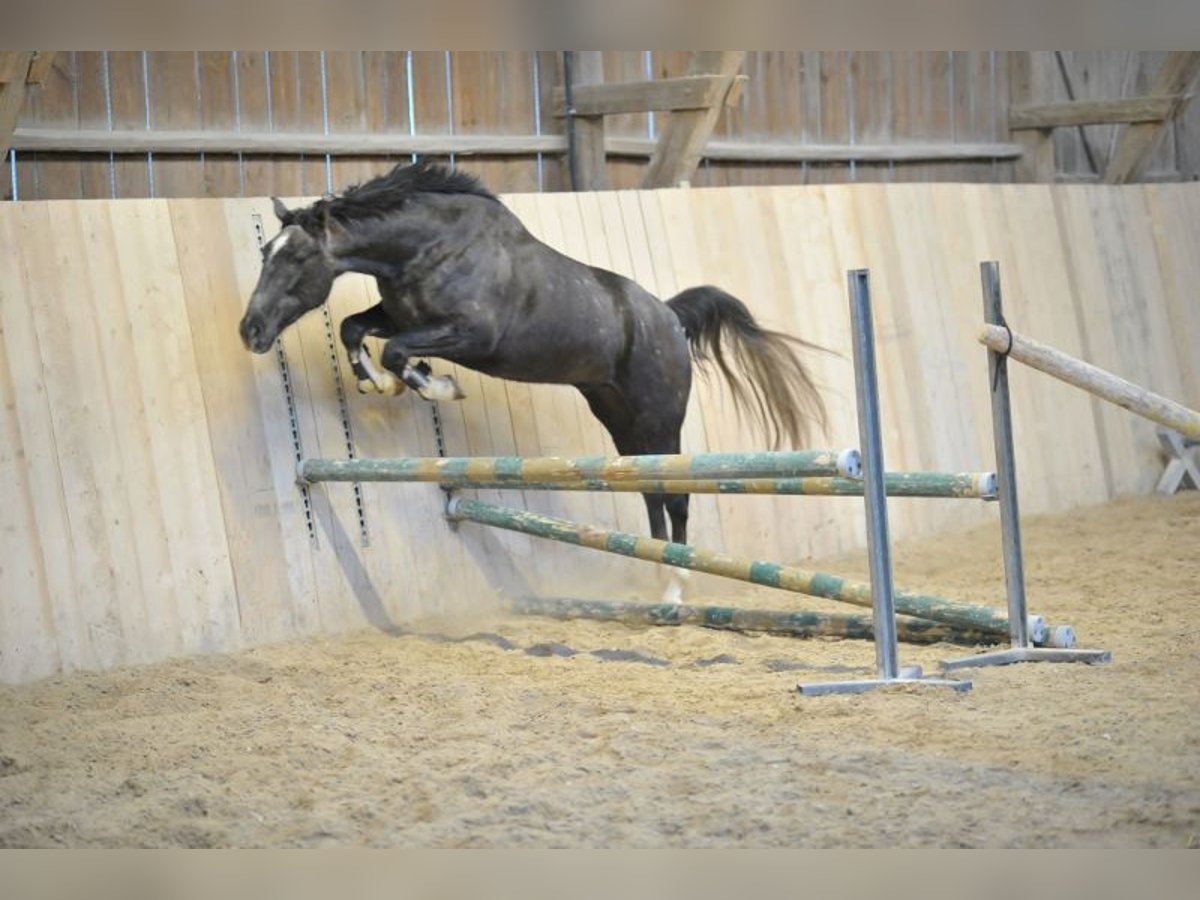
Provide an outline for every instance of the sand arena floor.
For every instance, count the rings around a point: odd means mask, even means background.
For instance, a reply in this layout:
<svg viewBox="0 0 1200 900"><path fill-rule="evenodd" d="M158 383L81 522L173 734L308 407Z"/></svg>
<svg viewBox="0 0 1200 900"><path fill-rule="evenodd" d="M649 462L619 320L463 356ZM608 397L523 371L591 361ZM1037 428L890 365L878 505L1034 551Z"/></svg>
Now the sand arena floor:
<svg viewBox="0 0 1200 900"><path fill-rule="evenodd" d="M1083 645L1111 649L1115 661L1108 666L1026 665L973 671L971 693L897 689L858 696L803 698L796 681L871 674L874 654L868 643L746 635L693 628L634 629L623 625L511 618L492 612L463 621L418 624L426 636L365 633L99 674L73 674L0 690L0 846L810 847L877 846L1184 847L1200 841L1200 623L1200 494L1150 496L1024 523L1031 607L1076 629ZM895 547L896 583L990 603L1003 596L995 527ZM933 670L958 647L901 647L902 662ZM865 576L862 556L821 563L828 570ZM633 651L649 661L605 660L594 651ZM556 643L577 651L569 657L551 653Z"/></svg>

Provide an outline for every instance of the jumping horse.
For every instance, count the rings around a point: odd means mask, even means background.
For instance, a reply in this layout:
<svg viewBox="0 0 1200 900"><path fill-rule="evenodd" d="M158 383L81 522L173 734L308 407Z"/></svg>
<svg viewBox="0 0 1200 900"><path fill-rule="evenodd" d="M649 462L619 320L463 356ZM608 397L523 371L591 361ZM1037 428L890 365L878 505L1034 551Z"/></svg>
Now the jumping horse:
<svg viewBox="0 0 1200 900"><path fill-rule="evenodd" d="M713 362L726 379L739 411L748 410L776 445L802 443L808 420L823 422L823 403L797 349L814 345L760 326L740 300L713 286L688 288L664 303L627 277L571 259L535 238L473 175L424 162L407 165L304 208L291 209L273 199L281 230L263 248L263 268L239 328L244 345L253 353L266 353L283 330L328 299L334 279L348 271L375 277L381 302L342 321L339 332L361 391L396 395L408 386L430 401L463 397L451 375L434 376L420 357L437 357L492 376L517 381L574 385L623 455L677 453L692 380L692 362ZM687 542L688 495L645 494L651 535L666 540L669 514L672 541ZM363 343L367 336L385 339L377 368Z"/></svg>

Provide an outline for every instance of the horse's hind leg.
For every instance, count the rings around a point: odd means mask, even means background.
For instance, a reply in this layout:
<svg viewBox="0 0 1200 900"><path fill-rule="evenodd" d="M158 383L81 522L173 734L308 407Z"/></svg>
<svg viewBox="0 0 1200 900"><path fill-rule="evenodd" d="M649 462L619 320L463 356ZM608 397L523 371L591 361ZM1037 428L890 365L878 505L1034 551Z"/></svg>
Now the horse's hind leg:
<svg viewBox="0 0 1200 900"><path fill-rule="evenodd" d="M405 389L405 384L390 372L376 369L364 344L365 337L391 337L396 331L395 325L384 310L381 303L362 312L346 317L340 325L340 338L345 348L352 368L357 378L357 386L360 393L376 392L387 395L401 394Z"/></svg>

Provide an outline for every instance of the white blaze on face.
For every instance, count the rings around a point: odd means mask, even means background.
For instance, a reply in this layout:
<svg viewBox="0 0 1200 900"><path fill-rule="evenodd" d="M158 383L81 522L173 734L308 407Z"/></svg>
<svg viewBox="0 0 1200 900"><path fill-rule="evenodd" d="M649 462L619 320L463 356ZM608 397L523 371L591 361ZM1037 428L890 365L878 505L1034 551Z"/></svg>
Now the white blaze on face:
<svg viewBox="0 0 1200 900"><path fill-rule="evenodd" d="M272 243L268 252L266 262L270 262L274 255L285 246L289 239L291 234L290 229L285 229L280 234Z"/></svg>

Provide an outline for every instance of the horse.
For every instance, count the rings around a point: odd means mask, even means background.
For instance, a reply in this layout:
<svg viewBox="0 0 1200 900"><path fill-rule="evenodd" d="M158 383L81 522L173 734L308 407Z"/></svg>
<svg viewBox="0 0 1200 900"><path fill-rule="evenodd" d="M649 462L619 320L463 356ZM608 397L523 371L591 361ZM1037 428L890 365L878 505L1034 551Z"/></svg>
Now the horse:
<svg viewBox="0 0 1200 900"><path fill-rule="evenodd" d="M378 304L342 320L339 331L360 391L395 395L410 387L426 400L453 400L464 396L451 375L435 376L421 357L436 357L503 380L574 385L623 455L678 454L694 364L714 363L728 385L740 414L747 410L778 448L785 438L795 447L803 441L810 421L824 425L824 404L797 348L821 349L805 341L761 326L741 301L714 285L689 288L664 302L622 275L572 259L538 240L477 178L460 170L418 161L301 208L289 209L276 197L272 203L281 229L262 249L263 266L238 331L250 352L267 353L283 330L327 300L336 277L348 271L375 277L380 297ZM666 541L669 515L672 541L687 543L688 495L644 494L651 536ZM385 339L377 367L363 343L368 336Z"/></svg>

